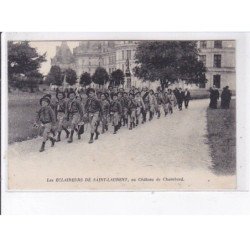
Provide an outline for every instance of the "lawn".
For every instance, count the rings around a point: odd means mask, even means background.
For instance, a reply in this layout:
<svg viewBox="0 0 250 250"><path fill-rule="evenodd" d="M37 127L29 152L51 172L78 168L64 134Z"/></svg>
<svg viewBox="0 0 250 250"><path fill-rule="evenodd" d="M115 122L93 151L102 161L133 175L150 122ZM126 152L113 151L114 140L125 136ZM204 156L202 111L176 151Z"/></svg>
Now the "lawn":
<svg viewBox="0 0 250 250"><path fill-rule="evenodd" d="M209 107L207 111L208 131L208 142L210 146L213 164L213 169L216 174L230 175L235 174L236 170L236 101L237 100L233 99L230 105L230 109L209 109Z"/></svg>
<svg viewBox="0 0 250 250"><path fill-rule="evenodd" d="M18 141L22 141L33 138L37 136L37 130L32 127L33 124L35 120L36 111L40 108L39 102L40 96L35 95L36 98L25 98L27 99L21 98L20 99L10 97L9 99L8 106L8 125L9 143L18 142Z"/></svg>

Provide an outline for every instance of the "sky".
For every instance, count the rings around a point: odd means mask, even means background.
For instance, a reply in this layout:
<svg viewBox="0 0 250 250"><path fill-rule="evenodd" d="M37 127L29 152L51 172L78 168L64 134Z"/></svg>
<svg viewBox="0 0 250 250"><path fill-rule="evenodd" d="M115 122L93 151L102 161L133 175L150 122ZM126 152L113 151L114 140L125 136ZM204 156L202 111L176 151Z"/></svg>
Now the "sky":
<svg viewBox="0 0 250 250"><path fill-rule="evenodd" d="M39 54L47 53L46 56L47 61L43 63L42 63L41 67L39 71L44 74L46 74L49 72L51 65L51 58L53 58L55 56L56 52L56 46L60 46L62 42L60 41L33 41L31 42L30 43L31 47L32 47L36 48ZM73 52L73 48L77 47L79 43L79 41L67 41L67 43L72 52Z"/></svg>

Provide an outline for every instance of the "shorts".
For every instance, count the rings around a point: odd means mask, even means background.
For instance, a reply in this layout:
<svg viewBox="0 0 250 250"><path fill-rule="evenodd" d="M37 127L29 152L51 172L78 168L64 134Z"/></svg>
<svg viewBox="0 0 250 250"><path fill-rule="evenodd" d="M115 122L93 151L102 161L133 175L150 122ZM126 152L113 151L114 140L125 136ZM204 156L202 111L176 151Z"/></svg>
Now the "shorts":
<svg viewBox="0 0 250 250"><path fill-rule="evenodd" d="M89 116L89 120L91 131L91 133L94 133L99 122L99 112L95 112L97 113L90 113Z"/></svg>

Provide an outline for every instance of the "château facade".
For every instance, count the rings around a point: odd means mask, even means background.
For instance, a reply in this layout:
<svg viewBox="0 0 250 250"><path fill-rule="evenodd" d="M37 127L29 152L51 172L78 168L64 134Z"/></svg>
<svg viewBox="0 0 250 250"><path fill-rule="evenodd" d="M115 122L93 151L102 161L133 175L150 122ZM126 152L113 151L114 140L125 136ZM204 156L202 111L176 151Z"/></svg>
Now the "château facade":
<svg viewBox="0 0 250 250"><path fill-rule="evenodd" d="M83 72L87 72L92 75L95 71L97 67L104 67L109 74L115 70L120 68L125 74L126 68L126 61L129 60L129 67L132 75L131 77L132 85L138 86L140 84L140 80L133 76L132 70L135 66L135 53L138 41L80 41L78 46L71 51L66 41L63 41L61 45L56 47L56 55L51 60L51 66L56 65L63 69L71 68L75 70L79 78ZM214 41L211 40L207 41L196 41L200 52L199 58L203 61L207 69L206 76L208 80L204 87L209 88L214 85L220 89L227 85L232 89L236 88L235 83L236 79L235 66L235 41L222 41L216 40Z"/></svg>

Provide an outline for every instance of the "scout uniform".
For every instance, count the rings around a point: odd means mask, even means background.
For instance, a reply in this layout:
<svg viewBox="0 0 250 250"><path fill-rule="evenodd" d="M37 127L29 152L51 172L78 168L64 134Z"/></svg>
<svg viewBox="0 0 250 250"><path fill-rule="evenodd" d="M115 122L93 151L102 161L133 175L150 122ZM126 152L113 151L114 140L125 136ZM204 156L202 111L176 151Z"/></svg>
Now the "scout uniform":
<svg viewBox="0 0 250 250"><path fill-rule="evenodd" d="M95 140L96 139L97 141L99 134L98 130L99 120L99 116L102 115L102 107L100 101L95 97L90 97L89 94L90 91L94 93L94 90L92 89L88 89L88 97L87 101L85 105L85 110L87 114L91 129L91 137L89 141L89 143L93 143L93 137L95 132L96 134Z"/></svg>
<svg viewBox="0 0 250 250"><path fill-rule="evenodd" d="M139 119L140 115L145 108L144 102L143 101L141 97L139 92L137 92L136 95L135 99L137 104L136 111L136 115L135 113L136 119L136 125L135 123L136 127L139 123Z"/></svg>
<svg viewBox="0 0 250 250"><path fill-rule="evenodd" d="M156 105L155 109L158 116L156 117L159 119L161 115L160 108L161 104L162 106L163 101L160 95L158 94L160 93L155 93L156 101Z"/></svg>
<svg viewBox="0 0 250 250"><path fill-rule="evenodd" d="M150 116L149 120L152 120L153 118L153 117L157 103L157 101L153 91L151 89L150 93L151 92L149 95L149 106Z"/></svg>
<svg viewBox="0 0 250 250"><path fill-rule="evenodd" d="M135 127L136 112L137 106L138 108L138 104L137 102L134 98L134 96L131 92L130 94L130 98L131 97L129 104L129 109L130 125L129 130L132 130L133 127Z"/></svg>
<svg viewBox="0 0 250 250"><path fill-rule="evenodd" d="M113 99L110 104L110 114L112 118L112 122L114 126L114 134L116 134L116 133L119 128L119 122L120 116L122 112L122 108L121 104L118 99L116 100ZM113 98L116 96L118 95L114 93Z"/></svg>
<svg viewBox="0 0 250 250"><path fill-rule="evenodd" d="M83 110L81 105L79 101L74 98L73 100L69 99L66 106L66 117L69 123L69 127L71 131L70 133L70 137L68 141L70 144L73 140L74 129L75 130L79 129L78 128L78 125L83 118ZM68 94L68 98L73 92L75 95L75 92L71 91ZM80 135L78 133L78 139L80 139Z"/></svg>
<svg viewBox="0 0 250 250"><path fill-rule="evenodd" d="M42 131L40 130L42 133L43 140L42 145L39 151L42 152L45 150L45 144L48 139L51 141L51 146L53 147L55 143L56 140L51 136L52 132L52 127L55 126L56 120L55 114L51 107L50 106L50 99L45 97L44 97L40 99L40 105L42 105L42 102L45 101L48 103L48 106L41 107L41 109L37 112L36 119L34 126L44 130Z"/></svg>
<svg viewBox="0 0 250 250"><path fill-rule="evenodd" d="M108 120L110 105L109 101L106 99L102 100L101 101L102 111L102 115L101 119L102 123L102 133L104 133L106 129L107 132L108 130Z"/></svg>
<svg viewBox="0 0 250 250"><path fill-rule="evenodd" d="M124 103L123 96L119 97L118 98L118 100L121 106L121 114L120 112L119 116L118 128L119 130L122 124L122 120L124 120ZM119 95L119 93L123 95L122 92L118 92L118 96Z"/></svg>
<svg viewBox="0 0 250 250"><path fill-rule="evenodd" d="M129 103L130 101L128 96L124 96L123 99L123 125L128 125L128 109Z"/></svg>
<svg viewBox="0 0 250 250"><path fill-rule="evenodd" d="M169 97L166 91L163 96L163 100L164 106L163 105L165 116L166 116L171 109L171 102Z"/></svg>
<svg viewBox="0 0 250 250"><path fill-rule="evenodd" d="M57 140L58 142L62 139L60 138L62 129L64 130L66 134L66 138L68 138L70 133L67 129L67 122L65 114L66 112L67 101L65 99L65 95L63 92L59 92L56 94L57 100L54 105L55 107L55 111L56 117L58 124L57 129L58 127L58 131ZM62 99L58 99L58 95L61 94L63 95L63 97Z"/></svg>
<svg viewBox="0 0 250 250"><path fill-rule="evenodd" d="M150 108L149 99L149 93L146 89L145 91L142 91L141 94L145 107L145 109L143 111L142 116L143 114L143 119L142 123L146 122L146 120L147 112L148 112Z"/></svg>

